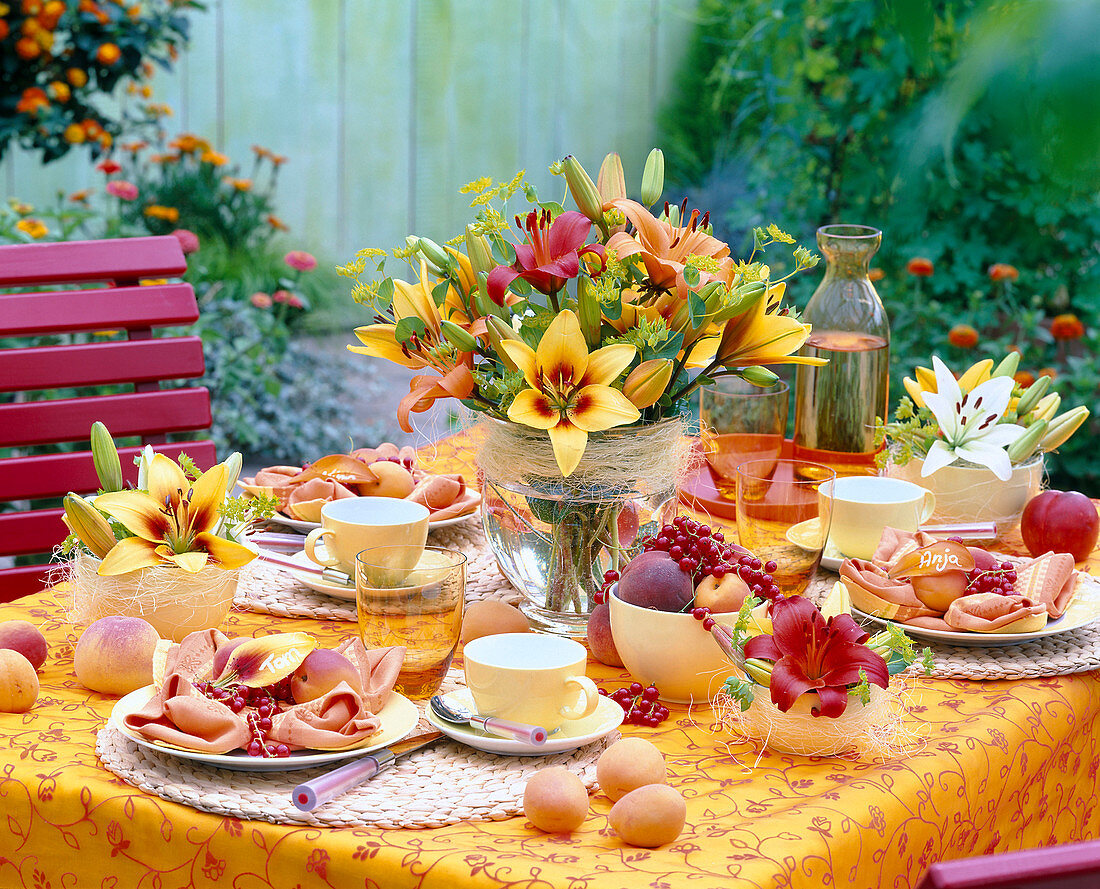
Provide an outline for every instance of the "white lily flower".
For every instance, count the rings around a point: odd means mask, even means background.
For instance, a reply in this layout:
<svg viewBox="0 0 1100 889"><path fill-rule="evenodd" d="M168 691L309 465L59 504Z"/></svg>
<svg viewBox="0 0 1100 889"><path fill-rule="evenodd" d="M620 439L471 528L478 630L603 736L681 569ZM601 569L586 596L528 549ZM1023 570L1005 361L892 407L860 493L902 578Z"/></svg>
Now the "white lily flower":
<svg viewBox="0 0 1100 889"><path fill-rule="evenodd" d="M1010 479L1012 468L1006 449L1025 432L1024 427L1010 423L999 423L1010 401L1014 383L1011 377L994 377L963 394L953 374L937 356L932 358L937 384L937 392L924 392L924 401L936 420L943 438L935 441L926 456L921 475L926 477L960 459L987 467L1002 481Z"/></svg>

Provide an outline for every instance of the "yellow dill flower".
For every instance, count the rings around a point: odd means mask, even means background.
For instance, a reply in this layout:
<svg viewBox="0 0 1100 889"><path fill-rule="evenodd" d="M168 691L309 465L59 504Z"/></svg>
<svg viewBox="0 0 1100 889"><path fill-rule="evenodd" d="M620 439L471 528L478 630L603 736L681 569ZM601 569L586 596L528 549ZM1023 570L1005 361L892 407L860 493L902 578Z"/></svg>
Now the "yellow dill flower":
<svg viewBox="0 0 1100 889"><path fill-rule="evenodd" d="M358 250L356 254L357 259L379 258L388 256L387 251L379 248L368 247Z"/></svg>
<svg viewBox="0 0 1100 889"><path fill-rule="evenodd" d="M417 252L417 248L412 246L406 246L401 248L395 248L391 253L392 256L397 259L409 259Z"/></svg>
<svg viewBox="0 0 1100 889"><path fill-rule="evenodd" d="M713 274L719 273L719 266L718 262L713 256L692 254L687 257L685 264L692 266L701 271Z"/></svg>
<svg viewBox="0 0 1100 889"><path fill-rule="evenodd" d="M772 239L778 242L790 244L795 243L795 239L793 237L779 229L777 225L773 223L767 227L766 232Z"/></svg>
<svg viewBox="0 0 1100 889"><path fill-rule="evenodd" d="M365 270L365 259L361 258L357 259L343 266L337 266L336 269L337 274L344 277L355 278Z"/></svg>
<svg viewBox="0 0 1100 889"><path fill-rule="evenodd" d="M470 182L461 187L459 191L463 194L473 192L482 192L491 187L492 183L491 177L481 177Z"/></svg>

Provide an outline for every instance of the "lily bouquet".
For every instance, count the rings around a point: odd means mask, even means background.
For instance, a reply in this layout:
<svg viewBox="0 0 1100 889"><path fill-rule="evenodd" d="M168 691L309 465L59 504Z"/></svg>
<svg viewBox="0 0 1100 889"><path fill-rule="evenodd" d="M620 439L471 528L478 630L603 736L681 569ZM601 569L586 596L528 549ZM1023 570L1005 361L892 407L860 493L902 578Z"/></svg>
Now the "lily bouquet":
<svg viewBox="0 0 1100 889"><path fill-rule="evenodd" d="M96 572L101 576L113 576L155 567L171 567L193 575L210 566L231 571L255 559L255 551L242 543L244 531L256 519L269 517L274 510L274 500L262 496L229 498L226 493L235 485L241 466L241 455L235 453L227 460L202 473L184 454L177 463L147 446L135 462L139 467L137 488L124 489L119 454L104 424L95 423L91 435L93 457L102 492L90 499L71 493L64 498L64 520L72 533L63 547L63 552L85 551L101 560Z"/></svg>
<svg viewBox="0 0 1100 889"><path fill-rule="evenodd" d="M819 361L793 355L808 338L810 327L781 305L785 284L760 257L768 247L795 241L775 226L755 230L754 250L747 260L734 260L729 245L713 236L707 213L665 203L656 214L650 210L663 192L663 155L654 149L642 177L641 202L629 199L619 155L607 155L595 183L576 159L569 156L549 169L566 180L561 200L541 200L522 172L505 184L482 178L463 187L477 213L464 232L442 245L414 235L398 250L364 249L339 273L355 280L354 297L374 314L374 323L355 329L360 344L347 347L354 352L384 358L419 371L397 410L400 427L411 432L410 414L429 409L437 399L452 397L477 412L546 433L562 476L570 476L583 458L590 433L678 416L688 395L721 375L738 375L764 386L776 378L761 365ZM414 273L411 282L389 274L384 265L391 258L408 261ZM796 245L792 273L814 266L819 258ZM508 223L507 201L521 191L530 206ZM564 208L566 190L578 209Z"/></svg>
<svg viewBox="0 0 1100 889"><path fill-rule="evenodd" d="M903 382L909 397L902 397L892 422L880 430L891 445L891 460L902 466L914 458L924 458L921 475L926 478L943 467L959 462L988 467L1002 482L1009 479L1013 466L1024 464L1040 453L1052 451L1069 439L1090 414L1085 405L1060 413L1061 397L1050 390L1052 378L1042 375L1023 389L1014 378L1020 355L1012 351L995 366L992 358L978 361L957 378L937 356L932 358L933 368L916 367L916 379L906 377Z"/></svg>

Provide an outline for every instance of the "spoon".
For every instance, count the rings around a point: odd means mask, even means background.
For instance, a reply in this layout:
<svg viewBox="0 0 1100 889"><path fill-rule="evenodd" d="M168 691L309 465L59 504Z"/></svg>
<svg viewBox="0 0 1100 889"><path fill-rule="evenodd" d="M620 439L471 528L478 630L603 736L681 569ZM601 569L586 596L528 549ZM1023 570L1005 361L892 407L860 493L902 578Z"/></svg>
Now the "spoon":
<svg viewBox="0 0 1100 889"><path fill-rule="evenodd" d="M498 736L510 738L536 746L545 744L548 734L545 728L506 720L498 717L477 715L460 706L446 701L439 695L434 695L429 702L432 712L442 720L455 725L471 725Z"/></svg>

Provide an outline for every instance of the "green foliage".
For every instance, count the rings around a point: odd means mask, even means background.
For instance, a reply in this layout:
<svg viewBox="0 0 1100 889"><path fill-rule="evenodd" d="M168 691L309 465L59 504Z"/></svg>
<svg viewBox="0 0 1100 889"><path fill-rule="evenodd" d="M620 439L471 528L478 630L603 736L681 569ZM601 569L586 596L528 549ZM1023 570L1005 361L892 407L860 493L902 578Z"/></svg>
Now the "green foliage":
<svg viewBox="0 0 1100 889"><path fill-rule="evenodd" d="M89 144L95 157L109 148L122 127L116 113L101 109L99 100L113 95L124 79L147 80L153 73L153 63L168 70L189 37L185 9L203 10L204 5L193 0L155 0L129 5L104 1L78 4L69 0L35 0L20 2L0 3L0 160L12 141L30 150L40 150L44 164L61 157L75 145Z"/></svg>

